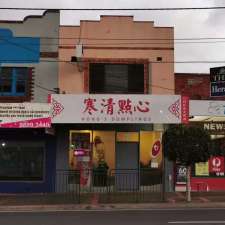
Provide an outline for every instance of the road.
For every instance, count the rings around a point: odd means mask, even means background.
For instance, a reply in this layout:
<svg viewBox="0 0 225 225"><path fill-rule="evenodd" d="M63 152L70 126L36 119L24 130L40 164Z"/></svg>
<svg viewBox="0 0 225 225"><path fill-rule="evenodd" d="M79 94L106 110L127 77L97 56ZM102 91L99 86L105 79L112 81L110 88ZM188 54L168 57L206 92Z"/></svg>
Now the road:
<svg viewBox="0 0 225 225"><path fill-rule="evenodd" d="M162 209L160 210L157 209L153 210L136 210L128 211L130 210L114 211L73 211L41 212L0 212L0 224L3 225L174 225L172 224L178 225L189 224L193 225L206 224L214 225L221 224L225 224L225 209Z"/></svg>

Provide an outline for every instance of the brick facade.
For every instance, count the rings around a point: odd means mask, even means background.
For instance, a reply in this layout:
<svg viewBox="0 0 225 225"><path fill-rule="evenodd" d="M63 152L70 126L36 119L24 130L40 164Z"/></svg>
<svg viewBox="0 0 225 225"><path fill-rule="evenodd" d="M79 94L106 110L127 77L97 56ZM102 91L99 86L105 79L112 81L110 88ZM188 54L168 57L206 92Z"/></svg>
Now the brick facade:
<svg viewBox="0 0 225 225"><path fill-rule="evenodd" d="M175 93L178 94L185 95L191 97L189 98L194 100L200 99L209 99L210 95L210 81L209 74L186 73L176 73L175 76Z"/></svg>

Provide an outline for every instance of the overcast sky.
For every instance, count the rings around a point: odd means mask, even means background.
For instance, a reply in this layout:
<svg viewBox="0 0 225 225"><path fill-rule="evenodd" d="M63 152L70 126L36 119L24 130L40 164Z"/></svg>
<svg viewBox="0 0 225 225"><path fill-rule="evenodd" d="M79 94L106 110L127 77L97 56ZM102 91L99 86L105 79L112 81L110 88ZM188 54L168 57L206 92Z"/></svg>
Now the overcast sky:
<svg viewBox="0 0 225 225"><path fill-rule="evenodd" d="M216 38L224 38L224 40L213 40L215 43L176 43L175 46L175 61L224 61L224 64L213 63L215 64L203 63L199 64L195 63L187 64L175 64L175 72L186 72L209 73L209 68L225 65L225 9L223 10L207 10L185 11L121 11L116 12L114 11L96 11L92 12L88 11L61 11L61 25L78 25L81 19L95 20L99 20L99 15L134 15L134 20L141 21L154 21L156 26L173 26L175 29L175 38L201 38L205 37ZM225 0L0 0L0 7L28 7L33 8L37 7L41 8L145 8L168 7L197 7L220 6L225 6ZM42 12L35 11L33 12L12 11L0 10L0 20L16 19L21 20L26 14L41 14Z"/></svg>

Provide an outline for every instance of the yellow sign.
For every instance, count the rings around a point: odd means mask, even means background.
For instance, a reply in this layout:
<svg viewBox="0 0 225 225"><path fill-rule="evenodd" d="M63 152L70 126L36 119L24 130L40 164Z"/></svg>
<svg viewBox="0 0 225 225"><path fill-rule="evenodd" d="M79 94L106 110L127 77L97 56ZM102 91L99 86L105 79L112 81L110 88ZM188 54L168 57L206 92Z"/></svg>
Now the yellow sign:
<svg viewBox="0 0 225 225"><path fill-rule="evenodd" d="M117 142L139 142L139 133L137 132L117 132Z"/></svg>
<svg viewBox="0 0 225 225"><path fill-rule="evenodd" d="M208 162L199 162L201 163L196 163L195 166L195 175L198 176L209 176L209 167Z"/></svg>
<svg viewBox="0 0 225 225"><path fill-rule="evenodd" d="M161 139L162 133L158 131L141 131L140 134L140 159L141 163L144 167L148 167L159 168L161 164L162 160L162 146L160 146L160 151L155 157L154 159L152 156L152 151L155 143L159 140L161 144Z"/></svg>

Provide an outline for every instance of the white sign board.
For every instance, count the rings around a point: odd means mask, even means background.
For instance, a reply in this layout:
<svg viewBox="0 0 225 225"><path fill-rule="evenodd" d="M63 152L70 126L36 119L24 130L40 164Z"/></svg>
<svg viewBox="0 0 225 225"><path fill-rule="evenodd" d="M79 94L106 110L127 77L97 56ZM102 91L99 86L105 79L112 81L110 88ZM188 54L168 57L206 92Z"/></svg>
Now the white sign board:
<svg viewBox="0 0 225 225"><path fill-rule="evenodd" d="M189 105L190 103L190 110L189 114L192 116L224 116L225 114L225 101L218 101L200 100L190 100Z"/></svg>
<svg viewBox="0 0 225 225"><path fill-rule="evenodd" d="M101 95L98 94L94 95L83 94L79 95L67 94L54 94L51 96L52 112L52 123L176 123L181 123L183 114L188 118L188 112L183 113L182 108L188 110L188 107L185 108L181 96L177 95Z"/></svg>
<svg viewBox="0 0 225 225"><path fill-rule="evenodd" d="M50 108L50 104L42 103L0 103L0 128L47 128L51 126Z"/></svg>

